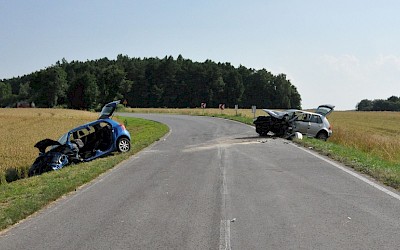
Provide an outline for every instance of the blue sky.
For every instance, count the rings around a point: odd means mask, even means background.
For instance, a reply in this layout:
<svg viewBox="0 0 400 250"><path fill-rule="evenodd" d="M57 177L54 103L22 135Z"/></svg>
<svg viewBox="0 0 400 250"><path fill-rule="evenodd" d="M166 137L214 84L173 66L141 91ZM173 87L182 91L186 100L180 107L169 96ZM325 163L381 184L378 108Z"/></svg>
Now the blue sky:
<svg viewBox="0 0 400 250"><path fill-rule="evenodd" d="M185 58L201 62L209 59L218 62L229 62L236 66L243 65L249 68L260 69L264 68L275 74L284 73L298 89L302 97L302 108L313 108L323 103L335 104L339 110L352 110L361 99L385 99L393 95L400 96L400 1L394 0L271 0L257 1L219 0L185 1L181 0L111 1L86 1L0 0L0 79L24 75L47 67L62 59L83 61L107 57L114 60L119 53L133 57L163 57L170 54L175 58L180 54Z"/></svg>

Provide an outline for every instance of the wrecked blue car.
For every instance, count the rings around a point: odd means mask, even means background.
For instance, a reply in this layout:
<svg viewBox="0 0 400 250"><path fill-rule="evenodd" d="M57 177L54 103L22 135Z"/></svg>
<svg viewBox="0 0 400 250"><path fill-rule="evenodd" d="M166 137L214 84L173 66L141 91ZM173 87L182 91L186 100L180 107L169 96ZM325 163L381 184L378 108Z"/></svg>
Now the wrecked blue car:
<svg viewBox="0 0 400 250"><path fill-rule="evenodd" d="M131 139L130 133L126 130L125 126L111 119L111 117L120 101L115 101L105 105L102 110L98 120L82 125L71 130L66 133L57 141L49 139L45 139L38 142L33 146L39 149L39 155L30 168L28 174L29 176L38 175L48 171L60 169L72 163L87 162L117 151L122 152L129 152L131 145L130 143ZM49 146L50 150L46 151Z"/></svg>

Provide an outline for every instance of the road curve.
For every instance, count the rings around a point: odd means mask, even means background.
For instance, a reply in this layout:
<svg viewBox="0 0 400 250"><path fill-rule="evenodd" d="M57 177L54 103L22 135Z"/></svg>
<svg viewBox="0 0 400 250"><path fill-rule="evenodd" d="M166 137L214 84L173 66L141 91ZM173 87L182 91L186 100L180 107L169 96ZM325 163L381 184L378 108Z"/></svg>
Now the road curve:
<svg viewBox="0 0 400 250"><path fill-rule="evenodd" d="M165 123L172 130L165 138L126 161L91 184L60 200L28 219L1 234L0 239L0 249L400 249L400 201L397 193L381 190L324 159L317 157L285 140L259 138L252 127L239 123L215 118L172 115L126 114L130 116L141 117Z"/></svg>

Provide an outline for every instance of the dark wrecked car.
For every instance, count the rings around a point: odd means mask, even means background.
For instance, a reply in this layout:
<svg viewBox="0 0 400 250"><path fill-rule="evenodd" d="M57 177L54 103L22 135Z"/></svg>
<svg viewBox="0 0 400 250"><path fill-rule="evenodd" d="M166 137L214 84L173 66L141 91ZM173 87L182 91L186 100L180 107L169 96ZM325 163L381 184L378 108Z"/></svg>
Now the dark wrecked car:
<svg viewBox="0 0 400 250"><path fill-rule="evenodd" d="M322 105L317 108L315 112L309 112L301 110L291 109L284 111L280 111L265 109L264 110L269 116L259 116L254 122L257 133L261 136L272 135L289 139L293 138L296 131L306 136L326 140L332 135L332 128L327 118L326 118L333 110L335 106L331 105Z"/></svg>
<svg viewBox="0 0 400 250"><path fill-rule="evenodd" d="M38 175L44 172L61 169L71 163L86 162L106 155L116 151L122 152L126 152L130 150L130 133L126 130L125 126L111 119L111 117L120 101L115 101L105 105L102 110L98 120L82 125L71 130L66 133L57 141L46 139L38 142L33 146L39 149L39 155L30 168L28 174L29 176ZM50 150L46 151L49 146Z"/></svg>

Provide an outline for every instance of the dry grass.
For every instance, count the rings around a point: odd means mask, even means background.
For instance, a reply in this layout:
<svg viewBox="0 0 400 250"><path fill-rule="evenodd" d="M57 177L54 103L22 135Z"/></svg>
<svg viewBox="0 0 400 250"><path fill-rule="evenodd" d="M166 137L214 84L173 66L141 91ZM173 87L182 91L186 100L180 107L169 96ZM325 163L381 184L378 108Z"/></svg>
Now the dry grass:
<svg viewBox="0 0 400 250"><path fill-rule="evenodd" d="M20 172L23 176L38 154L38 150L32 146L37 142L42 139L48 138L57 140L62 134L75 127L84 123L88 122L97 118L97 114L84 111L53 109L0 109L0 174L4 177L5 170L13 168Z"/></svg>
<svg viewBox="0 0 400 250"><path fill-rule="evenodd" d="M400 112L366 112L334 111L328 118L333 128L333 135L329 140L338 144L352 147L360 150L364 152L372 154L393 163L400 163ZM170 113L194 115L202 115L204 111L207 114L216 114L235 115L235 109L226 109L222 111L218 109L188 109L161 109L128 109L128 111L146 113ZM239 109L238 114L244 117L253 118L253 114L250 109ZM261 109L257 109L256 116L265 114Z"/></svg>

